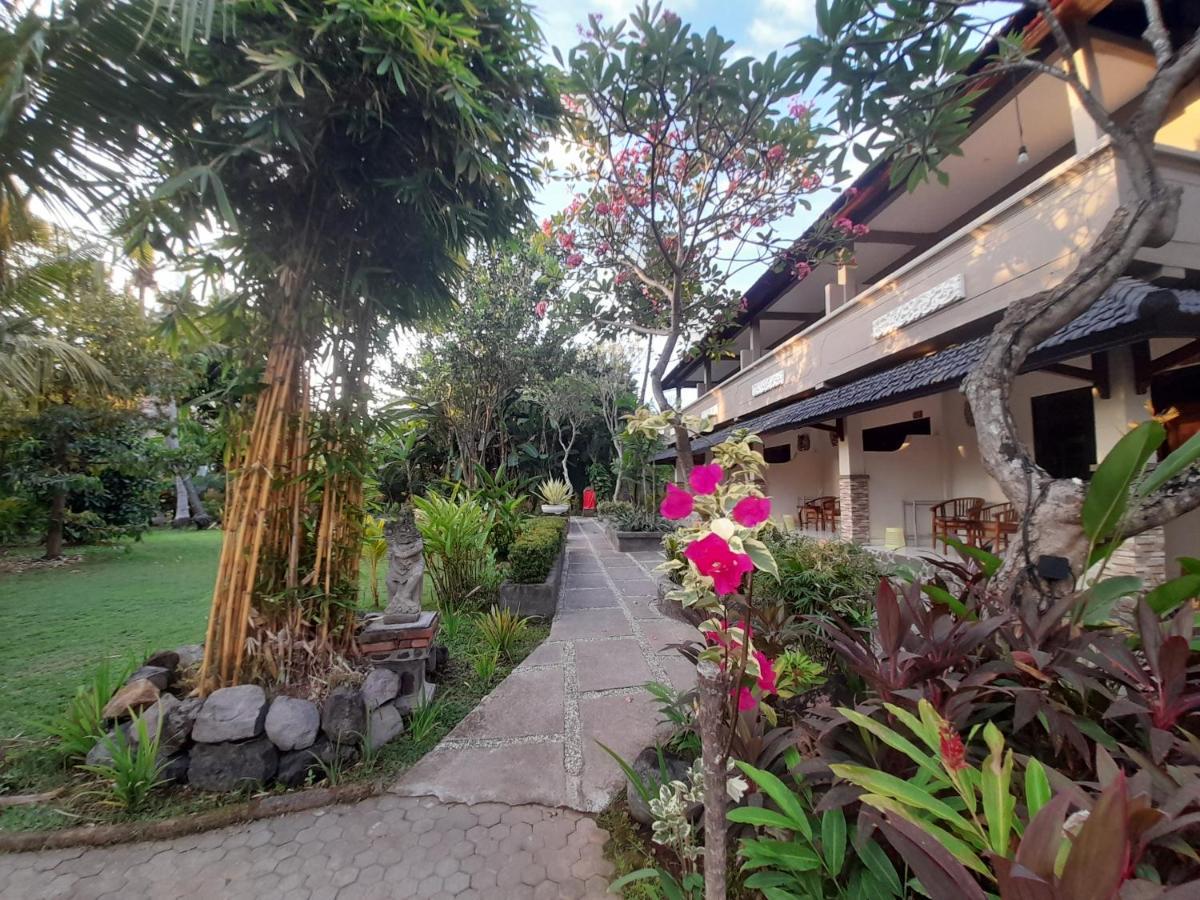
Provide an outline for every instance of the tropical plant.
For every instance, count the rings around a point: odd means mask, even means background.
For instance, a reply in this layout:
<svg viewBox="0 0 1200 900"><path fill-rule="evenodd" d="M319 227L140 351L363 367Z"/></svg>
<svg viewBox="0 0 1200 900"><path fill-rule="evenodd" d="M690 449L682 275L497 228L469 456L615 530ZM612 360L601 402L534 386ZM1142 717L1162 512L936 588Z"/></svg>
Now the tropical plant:
<svg viewBox="0 0 1200 900"><path fill-rule="evenodd" d="M492 606L488 612L479 614L477 624L486 648L506 659L511 658L517 646L527 636L530 619L526 617L521 617L509 609Z"/></svg>
<svg viewBox="0 0 1200 900"><path fill-rule="evenodd" d="M825 680L825 666L807 654L804 650L797 648L790 648L775 656L774 661L776 684L776 693L782 700L794 697L822 684Z"/></svg>
<svg viewBox="0 0 1200 900"><path fill-rule="evenodd" d="M906 896L904 885L891 860L873 838L848 825L843 808L831 807L818 815L814 813L815 803L811 792L801 784L795 793L776 775L739 761L738 767L773 805L769 806L742 806L729 811L728 821L764 830L763 836L742 838L737 848L743 871L753 872L745 881L745 887L761 891L770 900L783 900L794 897L821 900L832 897L866 899Z"/></svg>
<svg viewBox="0 0 1200 900"><path fill-rule="evenodd" d="M158 716L155 734L150 735L144 718L134 714L129 724L130 736L119 728L113 737L102 738L111 761L106 763L82 765L81 769L104 780L106 784L100 794L102 803L120 808L124 813L136 813L144 807L151 792L164 782L159 778L160 769L159 750L163 716Z"/></svg>
<svg viewBox="0 0 1200 900"><path fill-rule="evenodd" d="M500 654L498 650L489 648L478 652L471 656L471 664L476 677L481 686L489 686L494 680L499 666Z"/></svg>
<svg viewBox="0 0 1200 900"><path fill-rule="evenodd" d="M134 668L130 662L119 663L106 659L97 666L86 683L78 687L61 717L46 724L46 730L56 742L56 749L67 760L81 759L106 735L105 722L103 715L104 708L117 689L122 685Z"/></svg>
<svg viewBox="0 0 1200 900"><path fill-rule="evenodd" d="M868 627L873 620L875 591L882 572L877 560L865 549L850 542L831 540L825 541L769 530L763 537L776 560L779 571L778 580L762 575L757 576L756 593L766 601L777 599L795 614L809 617L808 622L838 618L856 627Z"/></svg>
<svg viewBox="0 0 1200 900"><path fill-rule="evenodd" d="M573 497L573 489L568 481L555 478L549 478L542 481L537 487L537 492L539 496L546 505L555 506L569 505Z"/></svg>
<svg viewBox="0 0 1200 900"><path fill-rule="evenodd" d="M556 516L541 516L527 520L510 549L509 558L509 577L512 582L520 584L537 584L545 581L559 556L566 538L567 522L564 518Z"/></svg>
<svg viewBox="0 0 1200 900"><path fill-rule="evenodd" d="M435 700L423 700L413 709L408 722L408 734L415 743L422 745L435 734L440 724L440 717L444 704L441 699Z"/></svg>
<svg viewBox="0 0 1200 900"><path fill-rule="evenodd" d="M439 608L456 607L477 600L494 566L492 552L488 544L494 518L479 503L465 496L446 498L435 493L422 497L415 497L416 521L424 542L424 553Z"/></svg>

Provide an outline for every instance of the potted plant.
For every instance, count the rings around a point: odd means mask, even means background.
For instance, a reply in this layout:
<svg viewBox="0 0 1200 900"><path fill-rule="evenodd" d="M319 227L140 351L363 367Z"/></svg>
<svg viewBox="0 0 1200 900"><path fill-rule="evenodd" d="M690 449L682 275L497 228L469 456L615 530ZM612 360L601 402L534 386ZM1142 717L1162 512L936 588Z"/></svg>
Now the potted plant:
<svg viewBox="0 0 1200 900"><path fill-rule="evenodd" d="M549 478L540 483L537 489L538 494L542 500L541 509L542 513L548 515L563 515L568 513L573 494L573 490L569 483L561 479Z"/></svg>

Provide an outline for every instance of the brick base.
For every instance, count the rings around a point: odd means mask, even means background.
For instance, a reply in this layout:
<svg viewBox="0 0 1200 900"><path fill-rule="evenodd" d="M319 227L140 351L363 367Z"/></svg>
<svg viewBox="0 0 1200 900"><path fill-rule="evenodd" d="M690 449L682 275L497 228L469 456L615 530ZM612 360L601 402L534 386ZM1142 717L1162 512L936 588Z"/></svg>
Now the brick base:
<svg viewBox="0 0 1200 900"><path fill-rule="evenodd" d="M841 475L839 482L839 495L841 512L840 523L840 535L843 540L859 544L866 544L870 542L869 476L865 474Z"/></svg>
<svg viewBox="0 0 1200 900"><path fill-rule="evenodd" d="M1167 580L1167 570L1164 533L1161 527L1140 534L1128 540L1113 553L1106 569L1106 575L1132 575L1141 578L1146 588L1151 588L1160 584Z"/></svg>

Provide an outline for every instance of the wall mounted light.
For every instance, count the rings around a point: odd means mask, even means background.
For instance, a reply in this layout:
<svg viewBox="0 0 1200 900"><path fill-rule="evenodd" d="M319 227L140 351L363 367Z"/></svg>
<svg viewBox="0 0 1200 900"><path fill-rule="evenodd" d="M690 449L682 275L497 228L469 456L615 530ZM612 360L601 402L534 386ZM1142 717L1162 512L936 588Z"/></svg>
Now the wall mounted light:
<svg viewBox="0 0 1200 900"><path fill-rule="evenodd" d="M1025 165L1029 163L1030 157L1025 141L1023 133L1023 125L1020 108L1019 95L1019 91L1014 96L1015 110L1017 122L1019 142L1019 147L1016 160L1019 165Z"/></svg>

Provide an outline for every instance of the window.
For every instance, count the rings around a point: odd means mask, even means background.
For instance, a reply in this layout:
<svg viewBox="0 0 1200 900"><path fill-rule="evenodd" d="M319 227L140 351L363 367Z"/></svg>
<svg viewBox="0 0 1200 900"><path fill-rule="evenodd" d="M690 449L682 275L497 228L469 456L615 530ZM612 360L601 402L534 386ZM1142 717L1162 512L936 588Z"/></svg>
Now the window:
<svg viewBox="0 0 1200 900"><path fill-rule="evenodd" d="M928 435L932 434L930 418L924 417L887 425L864 429L862 434L863 440L863 451L868 452L893 452L901 449L910 435Z"/></svg>
<svg viewBox="0 0 1200 900"><path fill-rule="evenodd" d="M1076 478L1088 480L1096 460L1095 425L1093 398L1091 388L1080 388L1031 398L1034 436L1034 453L1036 462L1054 478Z"/></svg>
<svg viewBox="0 0 1200 900"><path fill-rule="evenodd" d="M789 443L772 447L765 447L763 453L765 462L769 464L779 464L788 462L791 458L791 447Z"/></svg>
<svg viewBox="0 0 1200 900"><path fill-rule="evenodd" d="M1151 387L1151 398L1155 410L1158 414L1174 407L1180 415L1167 423L1168 439L1166 445L1160 452L1160 456L1175 450L1200 430L1200 365L1163 372L1154 378Z"/></svg>

